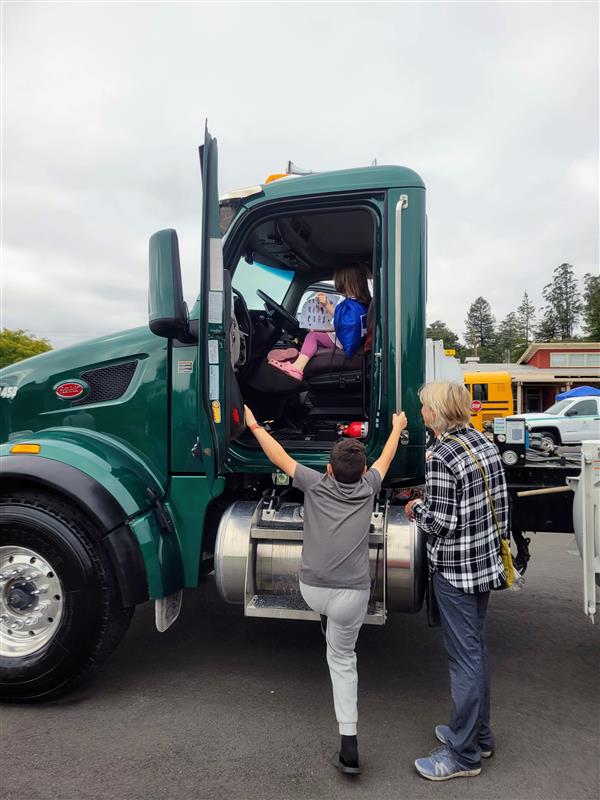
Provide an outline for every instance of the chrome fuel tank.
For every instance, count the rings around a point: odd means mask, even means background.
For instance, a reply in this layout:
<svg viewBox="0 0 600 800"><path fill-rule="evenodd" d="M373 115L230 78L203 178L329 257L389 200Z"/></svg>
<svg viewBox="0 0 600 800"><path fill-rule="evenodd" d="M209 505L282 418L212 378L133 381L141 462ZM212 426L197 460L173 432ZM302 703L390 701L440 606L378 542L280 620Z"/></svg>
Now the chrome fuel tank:
<svg viewBox="0 0 600 800"><path fill-rule="evenodd" d="M261 503L238 501L228 507L220 522L215 549L215 571L217 588L222 598L229 603L245 604L246 613L256 616L284 616L290 618L316 618L299 613L307 610L299 593L298 577L303 541L303 506L297 503L281 503L278 508L266 507ZM372 623L383 624L387 611L413 613L421 609L425 590L426 558L424 538L407 518L403 506L389 504L373 512L369 537L369 556L372 592L369 615L373 616Z"/></svg>

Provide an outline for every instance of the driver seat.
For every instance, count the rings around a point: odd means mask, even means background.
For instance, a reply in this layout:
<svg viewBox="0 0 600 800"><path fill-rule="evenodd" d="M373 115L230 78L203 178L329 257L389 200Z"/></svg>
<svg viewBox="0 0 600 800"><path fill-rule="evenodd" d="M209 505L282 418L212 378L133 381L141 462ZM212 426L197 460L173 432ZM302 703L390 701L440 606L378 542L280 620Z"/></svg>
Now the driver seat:
<svg viewBox="0 0 600 800"><path fill-rule="evenodd" d="M308 385L308 400L312 407L309 416L326 419L368 418L368 405L374 313L374 305L371 301L367 316L367 334L364 344L349 358L337 344L334 350L319 349L304 369L304 379Z"/></svg>

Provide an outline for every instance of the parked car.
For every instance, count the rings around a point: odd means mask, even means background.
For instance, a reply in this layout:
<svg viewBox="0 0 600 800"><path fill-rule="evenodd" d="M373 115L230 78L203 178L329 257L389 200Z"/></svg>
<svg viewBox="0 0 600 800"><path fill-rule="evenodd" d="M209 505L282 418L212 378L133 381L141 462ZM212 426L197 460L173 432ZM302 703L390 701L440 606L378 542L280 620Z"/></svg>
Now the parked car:
<svg viewBox="0 0 600 800"><path fill-rule="evenodd" d="M542 449L551 449L554 445L580 443L587 440L600 440L600 397L577 397L559 400L543 412L535 412L516 415L507 419L518 417L526 420L528 426L531 431L542 435Z"/></svg>

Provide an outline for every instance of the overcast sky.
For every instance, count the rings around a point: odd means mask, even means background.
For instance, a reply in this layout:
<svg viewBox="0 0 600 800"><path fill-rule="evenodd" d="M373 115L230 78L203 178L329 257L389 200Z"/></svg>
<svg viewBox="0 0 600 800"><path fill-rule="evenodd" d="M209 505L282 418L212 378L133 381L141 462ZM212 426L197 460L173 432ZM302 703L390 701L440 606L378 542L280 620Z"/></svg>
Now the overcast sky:
<svg viewBox="0 0 600 800"><path fill-rule="evenodd" d="M554 267L567 260L580 276L598 270L598 3L336 3L2 3L3 325L48 337L57 346L147 322L147 239L157 228L174 227L179 232L185 294L190 303L198 292L201 191L197 154L206 116L219 145L221 191L259 182L292 158L299 166L323 171L385 162L410 166L422 175L428 190L429 238L429 321L440 318L462 335L467 307L478 294L488 299L498 320L516 307L526 289L537 305Z"/></svg>

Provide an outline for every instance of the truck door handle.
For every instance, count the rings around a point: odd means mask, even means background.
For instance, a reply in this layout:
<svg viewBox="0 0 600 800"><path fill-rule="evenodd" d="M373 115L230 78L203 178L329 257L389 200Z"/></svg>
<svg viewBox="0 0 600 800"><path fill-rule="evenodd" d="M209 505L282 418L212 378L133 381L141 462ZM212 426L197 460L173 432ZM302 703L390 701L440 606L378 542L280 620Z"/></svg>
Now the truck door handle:
<svg viewBox="0 0 600 800"><path fill-rule="evenodd" d="M195 442L191 449L191 453L194 458L198 458L202 460L202 451L200 439L201 438L197 437Z"/></svg>

